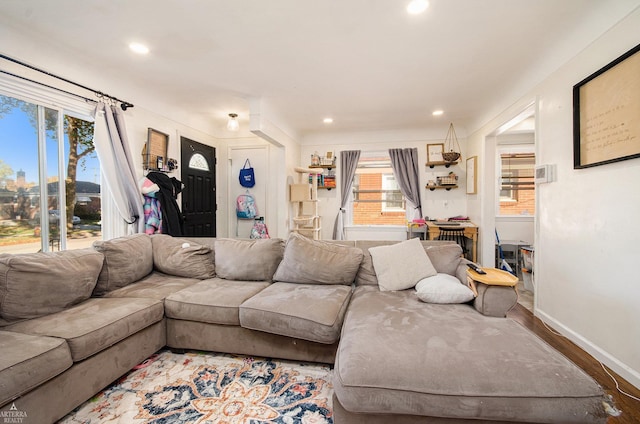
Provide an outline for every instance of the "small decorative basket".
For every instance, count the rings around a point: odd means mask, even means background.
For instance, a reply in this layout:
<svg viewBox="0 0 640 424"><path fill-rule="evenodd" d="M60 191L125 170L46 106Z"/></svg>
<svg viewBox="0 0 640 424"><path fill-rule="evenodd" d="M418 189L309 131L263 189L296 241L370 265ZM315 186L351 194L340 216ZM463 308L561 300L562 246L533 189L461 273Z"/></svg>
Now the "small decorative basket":
<svg viewBox="0 0 640 424"><path fill-rule="evenodd" d="M437 176L438 184L444 186L452 185L456 185L458 180L458 176L456 174L452 173L447 176L444 176L438 177Z"/></svg>

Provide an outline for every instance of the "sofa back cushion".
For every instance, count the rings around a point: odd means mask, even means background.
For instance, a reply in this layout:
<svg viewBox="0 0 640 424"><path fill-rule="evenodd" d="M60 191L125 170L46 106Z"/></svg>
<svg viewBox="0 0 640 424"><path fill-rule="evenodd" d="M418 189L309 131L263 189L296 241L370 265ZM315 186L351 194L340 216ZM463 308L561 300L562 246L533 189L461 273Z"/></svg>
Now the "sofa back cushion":
<svg viewBox="0 0 640 424"><path fill-rule="evenodd" d="M214 252L216 267L217 277L229 280L252 281L271 281L276 270L283 256L284 248L284 240L276 238L272 239L241 240L235 239L216 239Z"/></svg>
<svg viewBox="0 0 640 424"><path fill-rule="evenodd" d="M101 296L108 292L128 285L139 280L149 274L153 269L153 259L152 244L150 236L145 234L136 234L134 235L117 238L106 241L97 241L93 243L94 249L104 255L104 262L102 270L99 275L97 284L94 290L94 295Z"/></svg>
<svg viewBox="0 0 640 424"><path fill-rule="evenodd" d="M456 271L462 256L462 249L459 244L451 243L447 244L427 245L425 245L423 241L423 246L433 265L437 272L456 276Z"/></svg>
<svg viewBox="0 0 640 424"><path fill-rule="evenodd" d="M155 269L163 273L175 276L191 278L206 279L215 277L214 252L210 247L199 244L193 241L181 238L177 238L164 234L156 234L151 237L153 252L153 262Z"/></svg>
<svg viewBox="0 0 640 424"><path fill-rule="evenodd" d="M456 269L460 261L462 251L459 245L449 241L435 241L430 240L421 242L432 264L438 273L444 273L452 275L456 275ZM364 255L362 263L356 277L356 286L367 285L378 285L378 281L369 250L369 248L379 246L386 246L398 243L397 241L365 241L358 240L355 245L362 250Z"/></svg>
<svg viewBox="0 0 640 424"><path fill-rule="evenodd" d="M0 254L0 316L7 321L12 321L35 318L64 310L89 298L95 286L103 264L103 255L90 248L57 252L44 252L21 254Z"/></svg>
<svg viewBox="0 0 640 424"><path fill-rule="evenodd" d="M314 284L334 284L351 285L354 280L363 258L363 254L360 249L335 243L312 240L296 233L291 233L286 245L283 259L273 277L274 281L293 283Z"/></svg>

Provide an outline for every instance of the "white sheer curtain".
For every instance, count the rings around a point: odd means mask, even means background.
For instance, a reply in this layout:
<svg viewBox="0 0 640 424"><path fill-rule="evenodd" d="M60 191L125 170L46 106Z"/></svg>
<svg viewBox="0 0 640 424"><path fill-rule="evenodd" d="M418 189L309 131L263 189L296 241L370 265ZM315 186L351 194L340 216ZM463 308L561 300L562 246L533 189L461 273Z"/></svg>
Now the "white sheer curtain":
<svg viewBox="0 0 640 424"><path fill-rule="evenodd" d="M121 235L117 233L124 223L127 227L127 234L144 232L144 220L143 199L138 189L133 157L130 151L124 120L123 112L118 107L100 102L96 106L95 115L94 143L99 159L106 186L119 217L119 222L115 222L105 234L105 239ZM103 192L103 202L105 202L105 197Z"/></svg>

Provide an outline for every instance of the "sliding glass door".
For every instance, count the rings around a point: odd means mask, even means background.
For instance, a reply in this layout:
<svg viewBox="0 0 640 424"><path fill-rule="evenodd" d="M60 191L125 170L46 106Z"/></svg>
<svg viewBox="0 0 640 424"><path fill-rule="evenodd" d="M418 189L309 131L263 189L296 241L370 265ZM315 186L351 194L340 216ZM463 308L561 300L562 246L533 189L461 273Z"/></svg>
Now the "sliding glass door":
<svg viewBox="0 0 640 424"><path fill-rule="evenodd" d="M63 110L32 103L8 96L0 95L0 251L13 253L60 250L73 243L75 247L83 247L100 237L100 203L99 166L93 147L93 123L71 115Z"/></svg>

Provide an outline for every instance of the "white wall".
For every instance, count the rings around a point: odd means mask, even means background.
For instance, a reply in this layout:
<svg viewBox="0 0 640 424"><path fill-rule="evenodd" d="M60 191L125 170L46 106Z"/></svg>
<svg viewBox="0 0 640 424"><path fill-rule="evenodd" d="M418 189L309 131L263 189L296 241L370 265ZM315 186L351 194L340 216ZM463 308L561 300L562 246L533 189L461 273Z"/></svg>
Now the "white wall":
<svg viewBox="0 0 640 424"><path fill-rule="evenodd" d="M270 235L274 237L287 238L289 231L291 218L293 214L293 207L289 200L289 184L297 181L297 175L293 169L300 165L300 146L297 140L297 135L285 126L281 124L277 114L270 110L268 103L261 99L252 99L250 103L251 110L250 123L250 131L257 136L265 140L271 144L269 161L271 172L271 183L268 189L270 205L269 210L270 221L273 226L270 230Z"/></svg>
<svg viewBox="0 0 640 424"><path fill-rule="evenodd" d="M502 242L509 241L523 241L533 245L534 237L534 218L530 217L521 217L518 216L514 217L496 217L495 227Z"/></svg>
<svg viewBox="0 0 640 424"><path fill-rule="evenodd" d="M344 150L383 151L392 148L417 148L419 153L421 194L423 215L433 218L443 218L467 214L466 198L465 161L467 157L465 153L465 139L460 136L461 131L457 130L463 157L461 163L450 168L438 167L431 169L426 166L426 145L432 143L443 143L447 132L448 125L428 130L409 130L319 134L305 137L300 148L300 161L305 166L309 165L311 155L316 151L322 155L328 151L335 152L337 167L335 171L338 188L330 190L319 190L319 212L322 217L322 239L331 239L336 216L340 207L340 162L339 153ZM353 227L346 230L348 239L406 240L406 230L402 228L380 228L373 227ZM459 176L459 188L448 191L444 190L431 191L425 188L427 181L439 175L446 175L451 170Z"/></svg>
<svg viewBox="0 0 640 424"><path fill-rule="evenodd" d="M640 38L640 10L637 10L569 62L516 102L511 107L469 137L469 154L479 154L483 163L481 191L476 197L470 197L468 205L471 216L481 221L482 231L493 224L490 205L483 201L483 195L493 186L486 179L493 161L486 159L495 154L494 130L520 112L533 100L538 99L536 146L537 163L557 165L557 181L537 187L537 203L535 244L536 314L635 385L640 388L640 326L636 325L640 306L640 287L635 266L639 250L640 228L637 224L637 212L640 208L640 191L636 187L640 177L640 160L636 159L582 170L573 170L572 99L572 86L635 46ZM492 243L486 238L482 242L484 264Z"/></svg>

